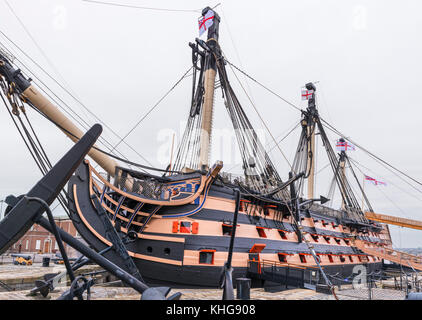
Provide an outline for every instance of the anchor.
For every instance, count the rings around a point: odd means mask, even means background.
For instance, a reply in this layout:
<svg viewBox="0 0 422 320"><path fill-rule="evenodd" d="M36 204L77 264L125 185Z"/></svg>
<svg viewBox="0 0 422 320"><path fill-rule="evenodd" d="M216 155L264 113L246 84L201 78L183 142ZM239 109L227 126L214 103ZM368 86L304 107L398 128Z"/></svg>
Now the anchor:
<svg viewBox="0 0 422 320"><path fill-rule="evenodd" d="M63 245L63 241L78 251L88 259L94 262L140 293L142 300L179 300L182 293L176 293L166 298L172 288L166 287L149 287L142 281L139 273L135 276L116 265L69 234L56 226L52 213L49 207L57 197L62 189L83 160L102 132L101 125L95 124L57 163L27 194L17 197L11 196L7 198L8 207L4 218L0 223L0 255L20 239L31 227L35 222L50 232L54 234L68 274L71 281L70 289L63 294L59 299L66 300L77 298L82 300L85 290L89 299L93 280L74 276L74 271L77 265L71 266ZM52 289L55 276L44 277L44 282L38 282L37 288L43 295ZM124 257L129 254L122 252L123 244L120 238L113 237L113 243ZM46 211L48 219L42 217ZM134 265L128 263L129 270Z"/></svg>

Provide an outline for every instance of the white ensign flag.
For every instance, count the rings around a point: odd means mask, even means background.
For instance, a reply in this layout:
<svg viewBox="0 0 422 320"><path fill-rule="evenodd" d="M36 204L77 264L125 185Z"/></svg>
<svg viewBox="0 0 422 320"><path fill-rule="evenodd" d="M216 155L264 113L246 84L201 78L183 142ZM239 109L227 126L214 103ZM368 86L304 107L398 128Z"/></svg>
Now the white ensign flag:
<svg viewBox="0 0 422 320"><path fill-rule="evenodd" d="M204 17L203 17L198 21L199 27L199 36L201 36L204 32L208 30L208 28L212 26L213 25L214 13L212 10L209 10Z"/></svg>

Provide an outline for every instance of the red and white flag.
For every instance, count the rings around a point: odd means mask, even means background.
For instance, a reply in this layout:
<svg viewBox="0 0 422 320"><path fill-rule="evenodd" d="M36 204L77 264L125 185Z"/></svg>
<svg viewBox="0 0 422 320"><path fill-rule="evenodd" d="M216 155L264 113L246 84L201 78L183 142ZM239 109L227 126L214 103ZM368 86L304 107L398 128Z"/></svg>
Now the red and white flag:
<svg viewBox="0 0 422 320"><path fill-rule="evenodd" d="M375 179L369 176L365 175L365 180L370 181L375 185L387 185L386 183Z"/></svg>
<svg viewBox="0 0 422 320"><path fill-rule="evenodd" d="M344 141L338 140L336 144L336 149L339 151L355 151L355 146L349 142L348 141Z"/></svg>
<svg viewBox="0 0 422 320"><path fill-rule="evenodd" d="M199 26L199 37L213 25L214 16L214 12L212 10L208 10L204 17L200 18L198 22Z"/></svg>
<svg viewBox="0 0 422 320"><path fill-rule="evenodd" d="M315 90L302 90L302 100L308 100L313 97L314 91Z"/></svg>

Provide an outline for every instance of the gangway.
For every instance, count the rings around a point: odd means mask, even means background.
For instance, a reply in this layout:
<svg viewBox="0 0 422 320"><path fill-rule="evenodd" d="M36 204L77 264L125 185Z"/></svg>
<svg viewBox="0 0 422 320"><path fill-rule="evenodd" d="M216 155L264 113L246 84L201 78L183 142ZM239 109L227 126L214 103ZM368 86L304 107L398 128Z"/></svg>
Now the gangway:
<svg viewBox="0 0 422 320"><path fill-rule="evenodd" d="M260 260L250 259L248 262L248 276L254 279L265 280L285 285L286 289L290 287L306 288L315 290L320 278L319 268L314 266L306 266L288 263L283 263L270 260Z"/></svg>
<svg viewBox="0 0 422 320"><path fill-rule="evenodd" d="M382 223L395 225L407 228L417 229L418 230L422 230L422 221L418 221L416 220L398 217L382 214L380 214L372 212L365 212L365 217L370 220L380 222Z"/></svg>
<svg viewBox="0 0 422 320"><path fill-rule="evenodd" d="M354 242L355 246L366 254L374 256L399 264L407 266L411 268L416 269L422 271L422 257L410 254L381 246L377 246L369 247L365 241L355 239Z"/></svg>

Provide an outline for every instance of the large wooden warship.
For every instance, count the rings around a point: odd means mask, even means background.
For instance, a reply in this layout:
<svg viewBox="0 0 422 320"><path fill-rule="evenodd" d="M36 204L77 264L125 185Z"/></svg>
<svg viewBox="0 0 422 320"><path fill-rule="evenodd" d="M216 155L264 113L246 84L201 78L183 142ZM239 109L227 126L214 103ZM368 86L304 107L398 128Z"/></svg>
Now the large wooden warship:
<svg viewBox="0 0 422 320"><path fill-rule="evenodd" d="M315 274L345 278L353 274L354 267L364 265L369 272L377 272L382 268L383 258L394 260L390 233L384 220L369 219L370 214L376 215L355 173L351 173L360 189L364 204L360 204L346 175L346 168L352 168L346 147L337 153L326 133L325 122L319 115L316 101L317 89L314 83L307 83L303 94L309 104L298 120L301 131L288 179L282 180L231 86L226 68L230 63L224 56L218 40L220 17L215 11L208 7L203 10L199 28L206 28L207 37L205 41L198 38L190 46L192 50L192 101L186 128L173 163L164 171L123 160L94 146L89 153L90 160L85 159L70 180L62 200L78 232L87 243L99 253L112 246L107 226L100 217L105 215L120 234L132 240L126 242L127 251L145 280L151 283L167 282L173 285L219 287L223 269L228 257L229 244L234 226L234 215L236 204L236 191L241 192L232 257L233 279L257 275L254 285L263 285L259 275L267 268L309 270ZM3 52L0 57L2 96L14 116L25 113L25 104L36 110L76 142L84 133L37 89ZM237 138L244 172L241 177L224 172L222 161L209 163L215 90L220 90ZM321 138L333 173L333 180L341 194L341 207L336 210L325 205L328 199L314 196L316 138ZM109 251L103 255L124 269L125 263L117 252ZM346 137L340 137L339 144L348 143ZM96 168L92 160L105 171L105 175ZM417 267L418 260L411 265ZM302 196L306 188L307 196Z"/></svg>

